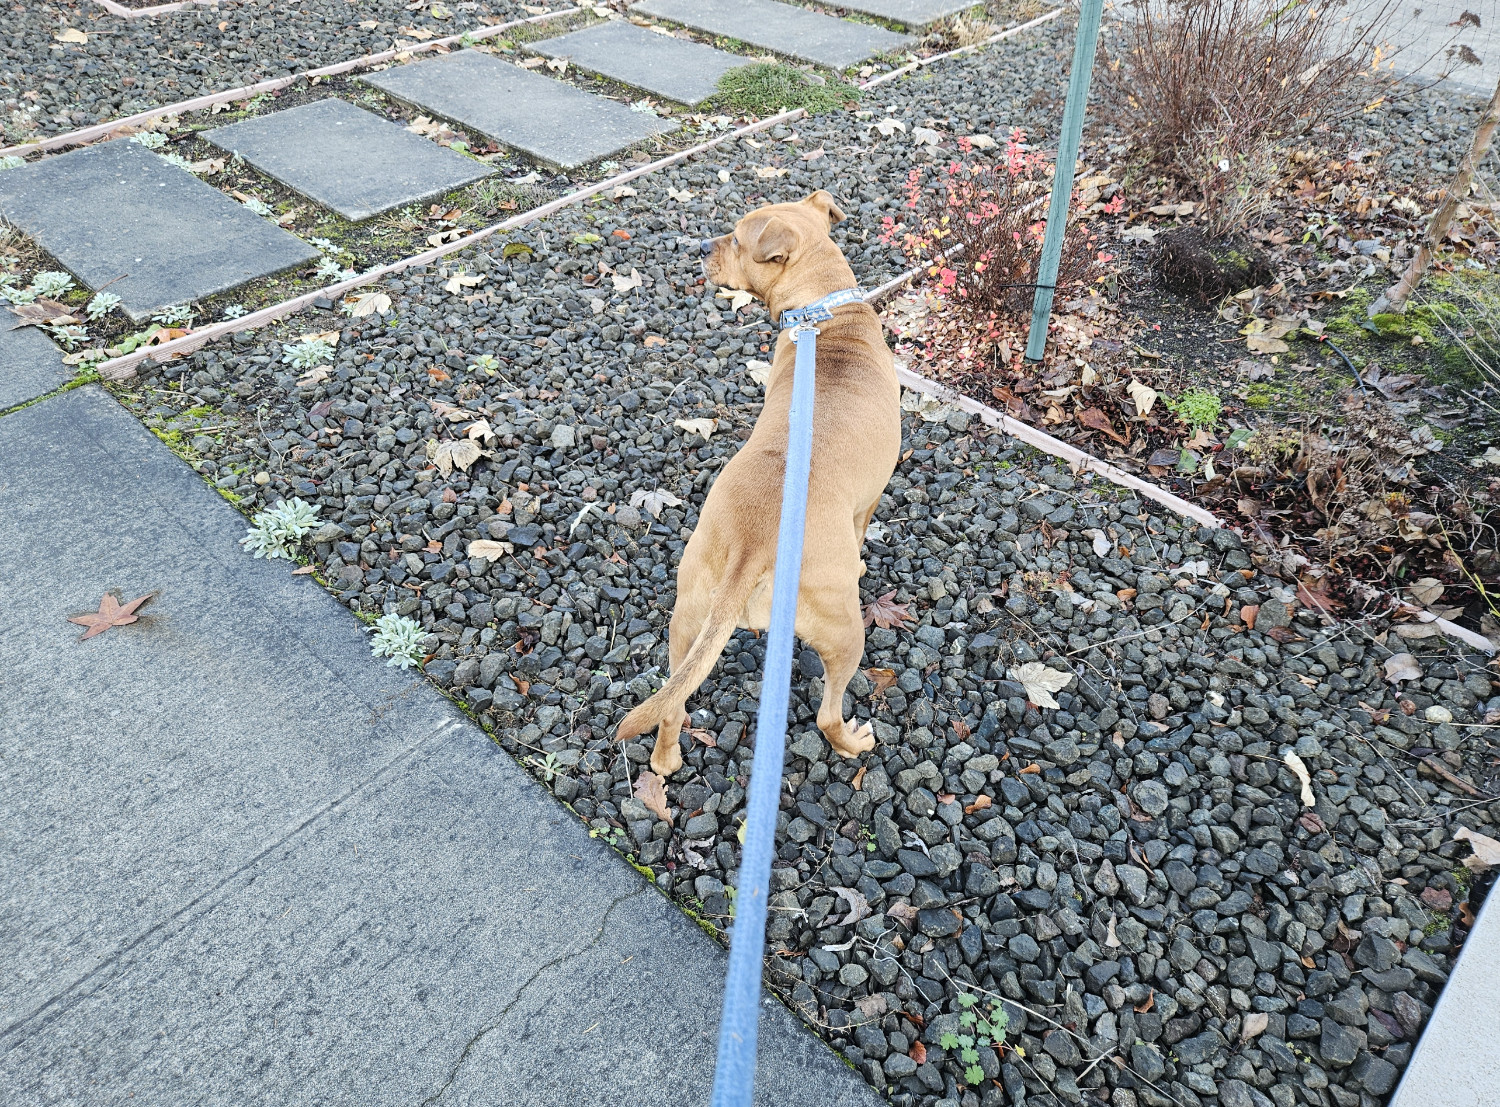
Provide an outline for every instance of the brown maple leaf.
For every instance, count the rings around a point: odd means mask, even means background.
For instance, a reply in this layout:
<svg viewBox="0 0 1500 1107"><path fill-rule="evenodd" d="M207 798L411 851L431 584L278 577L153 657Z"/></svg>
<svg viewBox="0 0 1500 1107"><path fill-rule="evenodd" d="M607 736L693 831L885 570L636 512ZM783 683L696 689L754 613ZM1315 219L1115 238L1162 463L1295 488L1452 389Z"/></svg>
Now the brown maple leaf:
<svg viewBox="0 0 1500 1107"><path fill-rule="evenodd" d="M873 624L883 629L901 629L908 623L912 623L916 621L909 609L909 603L895 603L896 590L892 590L867 604L864 609L864 625L867 629Z"/></svg>
<svg viewBox="0 0 1500 1107"><path fill-rule="evenodd" d="M649 810L659 818L670 823L673 817L671 809L667 805L663 779L652 772L647 771L640 774L634 786L634 793Z"/></svg>
<svg viewBox="0 0 1500 1107"><path fill-rule="evenodd" d="M1327 590L1332 582L1328 577L1309 578L1305 577L1299 581L1296 596L1297 602L1307 608L1329 614L1345 606L1344 602L1331 595Z"/></svg>
<svg viewBox="0 0 1500 1107"><path fill-rule="evenodd" d="M70 622L90 628L81 636L80 641L88 639L102 633L111 627L125 625L135 622L139 617L134 612L144 603L154 597L155 593L148 593L122 605L113 594L107 593L102 597L97 611L69 618Z"/></svg>
<svg viewBox="0 0 1500 1107"><path fill-rule="evenodd" d="M865 674L874 686L871 696L879 696L896 683L897 675L893 669L885 668L870 668L865 670ZM869 625L868 619L865 625Z"/></svg>

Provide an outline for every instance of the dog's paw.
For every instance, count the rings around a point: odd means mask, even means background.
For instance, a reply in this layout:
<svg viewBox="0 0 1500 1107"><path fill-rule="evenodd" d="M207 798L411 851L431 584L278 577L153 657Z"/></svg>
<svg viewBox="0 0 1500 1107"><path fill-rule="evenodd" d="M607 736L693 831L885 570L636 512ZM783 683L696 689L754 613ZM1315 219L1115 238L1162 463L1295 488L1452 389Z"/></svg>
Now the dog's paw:
<svg viewBox="0 0 1500 1107"><path fill-rule="evenodd" d="M871 724L867 722L861 724L857 727L847 720L840 723L840 734L835 738L830 738L830 744L834 751L844 758L853 758L872 749L876 743Z"/></svg>
<svg viewBox="0 0 1500 1107"><path fill-rule="evenodd" d="M675 738L669 743L658 742L653 751L650 762L653 771L659 776L665 779L682 767L683 759L679 743Z"/></svg>

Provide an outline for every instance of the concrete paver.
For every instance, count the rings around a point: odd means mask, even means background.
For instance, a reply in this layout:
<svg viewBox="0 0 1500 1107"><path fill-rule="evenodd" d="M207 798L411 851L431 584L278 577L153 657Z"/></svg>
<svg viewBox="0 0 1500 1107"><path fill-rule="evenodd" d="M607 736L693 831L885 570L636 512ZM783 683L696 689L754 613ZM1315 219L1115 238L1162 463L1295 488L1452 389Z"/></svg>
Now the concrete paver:
<svg viewBox="0 0 1500 1107"><path fill-rule="evenodd" d="M0 215L34 239L91 290L110 283L110 291L121 297L123 309L137 321L166 306L186 303L301 264L317 256L317 250L190 174L127 139L118 139L56 156L0 174Z"/></svg>
<svg viewBox="0 0 1500 1107"><path fill-rule="evenodd" d="M719 78L727 71L748 64L749 60L696 42L664 36L624 21L611 21L527 46L529 51L553 58L566 57L579 68L684 104L694 105L715 94Z"/></svg>
<svg viewBox="0 0 1500 1107"><path fill-rule="evenodd" d="M867 24L843 20L772 0L645 0L632 6L630 11L675 22L699 31L731 37L781 54L839 70L881 53L896 50L910 43L911 38Z"/></svg>
<svg viewBox="0 0 1500 1107"><path fill-rule="evenodd" d="M676 130L678 122L635 111L620 103L583 92L566 82L537 74L478 51L462 49L447 56L397 67L363 79L399 99L454 121L542 161L566 169L615 154L655 135Z"/></svg>
<svg viewBox="0 0 1500 1107"><path fill-rule="evenodd" d="M0 412L55 390L72 378L72 373L62 362L62 352L47 336L35 327L15 327L16 317L0 308Z"/></svg>
<svg viewBox="0 0 1500 1107"><path fill-rule="evenodd" d="M408 204L419 203L493 174L493 169L433 143L388 120L339 99L333 97L211 130L203 136L217 147L238 154L257 169L353 222Z"/></svg>
<svg viewBox="0 0 1500 1107"><path fill-rule="evenodd" d="M0 1042L0 1103L344 1104L651 1105L707 1101L725 955L423 680L379 664L350 613L286 562L254 561L237 546L245 520L97 386L85 386L0 418L0 734ZM874 1107L879 1098L779 1005L766 1007L758 1103ZM82 643L67 616L93 607L110 587L131 597L156 589L139 622Z"/></svg>

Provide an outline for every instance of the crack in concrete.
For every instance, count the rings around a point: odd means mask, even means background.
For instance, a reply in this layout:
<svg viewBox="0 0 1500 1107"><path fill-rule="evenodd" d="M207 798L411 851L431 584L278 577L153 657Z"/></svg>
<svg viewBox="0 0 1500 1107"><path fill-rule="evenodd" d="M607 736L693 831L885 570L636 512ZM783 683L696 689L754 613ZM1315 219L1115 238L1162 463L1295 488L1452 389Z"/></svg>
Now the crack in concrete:
<svg viewBox="0 0 1500 1107"><path fill-rule="evenodd" d="M470 1054L481 1040L499 1028L511 1010L522 998L530 987L546 972L593 949L603 937L608 920L615 908L625 901L645 894L651 886L647 885L621 895L610 902L600 919L596 933L583 947L560 955L539 967L520 985L515 994L496 1015L491 1023L475 1033L465 1045L448 1076L438 1090L422 1101L420 1107L436 1104L446 1093L457 1078Z"/></svg>

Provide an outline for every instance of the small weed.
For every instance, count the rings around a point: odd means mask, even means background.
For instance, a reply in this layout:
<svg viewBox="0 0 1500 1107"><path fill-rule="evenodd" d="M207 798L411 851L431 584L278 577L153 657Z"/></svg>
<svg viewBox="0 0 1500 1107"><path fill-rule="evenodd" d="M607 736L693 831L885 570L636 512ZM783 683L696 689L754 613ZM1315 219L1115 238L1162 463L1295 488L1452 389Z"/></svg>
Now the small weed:
<svg viewBox="0 0 1500 1107"><path fill-rule="evenodd" d="M253 196L246 196L241 199L241 203L254 213L262 217L270 217L273 213L271 207L261 200Z"/></svg>
<svg viewBox="0 0 1500 1107"><path fill-rule="evenodd" d="M425 632L417 622L409 617L391 613L382 616L374 622L375 632L371 642L372 654L377 657L385 656L389 667L408 668L421 665L423 655L421 645Z"/></svg>
<svg viewBox="0 0 1500 1107"><path fill-rule="evenodd" d="M234 304L228 306L223 309L222 315L224 319L234 319L242 317L248 313L248 309L239 304Z"/></svg>
<svg viewBox="0 0 1500 1107"><path fill-rule="evenodd" d="M4 170L20 168L26 164L24 159L16 155L7 155L0 158L0 170Z"/></svg>
<svg viewBox="0 0 1500 1107"><path fill-rule="evenodd" d="M558 775L562 772L563 768L555 753L549 752L541 759L534 757L529 759L532 764L536 766L543 775L546 783L551 784Z"/></svg>
<svg viewBox="0 0 1500 1107"><path fill-rule="evenodd" d="M300 370L304 370L333 361L334 347L330 339L314 338L292 345L283 345L283 361Z"/></svg>
<svg viewBox="0 0 1500 1107"><path fill-rule="evenodd" d="M1444 917L1433 917L1422 929L1423 934L1429 937L1446 931L1450 929L1450 920Z"/></svg>
<svg viewBox="0 0 1500 1107"><path fill-rule="evenodd" d="M65 272L51 271L44 271L36 274L31 283L31 291L41 297L55 298L71 289L73 285L73 278Z"/></svg>
<svg viewBox="0 0 1500 1107"><path fill-rule="evenodd" d="M1213 392L1203 389L1190 389L1175 400L1165 400L1166 406L1192 429L1216 427L1222 414L1223 406L1221 399Z"/></svg>
<svg viewBox="0 0 1500 1107"><path fill-rule="evenodd" d="M484 372L487 374L493 374L499 371L500 361L495 355L489 354L481 354L474 359L473 368Z"/></svg>
<svg viewBox="0 0 1500 1107"><path fill-rule="evenodd" d="M979 1065L978 1047L1002 1044L1005 1039L1009 1018L998 999L992 1000L988 1014L978 1009L979 999L971 993L963 992L956 999L963 1008L958 1020L962 1029L959 1033L947 1032L941 1036L940 1046L947 1051L957 1050L960 1061L965 1065L965 1078L969 1084L977 1086L984 1080L984 1071Z"/></svg>
<svg viewBox="0 0 1500 1107"><path fill-rule="evenodd" d="M56 341L68 351L72 351L80 344L88 341L87 329L81 325L57 325L53 324L46 328Z"/></svg>
<svg viewBox="0 0 1500 1107"><path fill-rule="evenodd" d="M838 110L859 99L861 94L859 89L838 79L824 79L794 66L774 63L755 63L728 71L720 78L718 86L728 106L738 111L763 116L794 108L802 108L812 115Z"/></svg>
<svg viewBox="0 0 1500 1107"><path fill-rule="evenodd" d="M166 327L182 327L190 325L193 318L193 313L187 305L177 305L164 308L152 315L153 322Z"/></svg>
<svg viewBox="0 0 1500 1107"><path fill-rule="evenodd" d="M130 141L149 150L157 150L165 146L168 140L167 136L158 132L142 132L131 136Z"/></svg>
<svg viewBox="0 0 1500 1107"><path fill-rule="evenodd" d="M86 308L86 312L90 320L96 321L113 311L121 302L121 298L116 294L106 291L102 291L95 294L89 301Z"/></svg>
<svg viewBox="0 0 1500 1107"><path fill-rule="evenodd" d="M318 508L294 497L254 516L247 534L239 543L257 558L280 558L291 559L296 546L306 534L310 532L317 521Z"/></svg>

